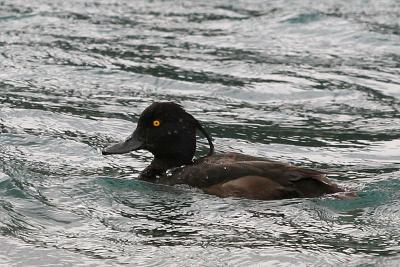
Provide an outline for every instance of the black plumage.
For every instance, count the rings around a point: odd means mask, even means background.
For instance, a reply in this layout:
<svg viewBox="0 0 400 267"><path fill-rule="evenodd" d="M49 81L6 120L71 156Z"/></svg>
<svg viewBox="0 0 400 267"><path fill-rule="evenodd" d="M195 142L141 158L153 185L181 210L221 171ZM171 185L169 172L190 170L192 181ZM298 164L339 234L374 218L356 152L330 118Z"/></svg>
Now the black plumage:
<svg viewBox="0 0 400 267"><path fill-rule="evenodd" d="M255 199L267 200L300 197L314 197L344 191L327 178L325 173L319 171L297 167L263 158L235 153L226 153L222 154L214 153L214 148L211 138L198 121L178 104L170 102L154 103L144 110L139 119L136 129L133 134L124 141L104 149L102 154L113 154L126 153L133 150L145 149L153 154L154 158L150 165L143 170L138 179L140 179L172 185L179 184L187 184L194 187L201 188L204 192L222 197L234 196ZM193 160L196 149L196 130L200 130L207 138L210 146L210 150L207 156Z"/></svg>

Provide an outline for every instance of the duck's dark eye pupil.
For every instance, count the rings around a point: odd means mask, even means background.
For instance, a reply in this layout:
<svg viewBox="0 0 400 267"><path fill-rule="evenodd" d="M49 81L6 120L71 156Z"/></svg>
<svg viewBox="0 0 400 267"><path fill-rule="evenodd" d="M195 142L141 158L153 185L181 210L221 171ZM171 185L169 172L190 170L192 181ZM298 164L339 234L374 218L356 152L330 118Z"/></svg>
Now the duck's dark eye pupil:
<svg viewBox="0 0 400 267"><path fill-rule="evenodd" d="M154 120L153 122L153 126L157 127L160 126L160 121L158 120Z"/></svg>

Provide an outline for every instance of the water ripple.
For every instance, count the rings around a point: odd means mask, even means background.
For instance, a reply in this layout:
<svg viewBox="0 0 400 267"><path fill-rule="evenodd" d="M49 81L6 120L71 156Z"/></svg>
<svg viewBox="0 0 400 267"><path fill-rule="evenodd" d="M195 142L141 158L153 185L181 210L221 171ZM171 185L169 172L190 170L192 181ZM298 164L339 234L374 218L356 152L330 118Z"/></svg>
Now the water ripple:
<svg viewBox="0 0 400 267"><path fill-rule="evenodd" d="M7 266L118 266L122 264L146 266L239 266L243 265L306 266L327 266L396 265L399 261L399 152L400 125L399 34L399 6L395 0L318 3L309 0L247 1L101 1L43 1L39 3L17 0L0 3L0 200L0 261ZM104 145L121 140L132 132L142 110L152 101L174 101L181 104L206 126L220 151L236 151L330 171L332 180L360 193L353 201L326 198L261 202L233 198L219 199L188 187L169 187L139 181L135 178L151 159L151 154L136 152L126 156L102 157L99 151ZM200 138L198 156L207 150L207 142Z"/></svg>

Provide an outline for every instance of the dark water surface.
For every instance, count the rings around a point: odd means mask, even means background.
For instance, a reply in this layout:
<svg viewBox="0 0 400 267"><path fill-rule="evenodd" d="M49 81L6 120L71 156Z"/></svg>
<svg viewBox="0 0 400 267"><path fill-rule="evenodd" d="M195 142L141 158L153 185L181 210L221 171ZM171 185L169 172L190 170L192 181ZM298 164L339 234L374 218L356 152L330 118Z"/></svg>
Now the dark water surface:
<svg viewBox="0 0 400 267"><path fill-rule="evenodd" d="M305 0L243 1L158 1L101 0L87 1L46 1L0 0L0 266L110 266L122 264L139 266L400 266L400 2L396 0L378 1L309 1ZM359 198L350 201L325 198L276 201L255 201L235 198L221 199L187 187L169 187L142 182L135 179L152 158L148 153L104 157L98 152L101 147L124 138L134 129L139 115L146 106L157 100L171 100L180 103L209 129L219 151L236 151L336 173L334 180L340 184L360 191ZM199 155L207 150L206 140L200 139Z"/></svg>

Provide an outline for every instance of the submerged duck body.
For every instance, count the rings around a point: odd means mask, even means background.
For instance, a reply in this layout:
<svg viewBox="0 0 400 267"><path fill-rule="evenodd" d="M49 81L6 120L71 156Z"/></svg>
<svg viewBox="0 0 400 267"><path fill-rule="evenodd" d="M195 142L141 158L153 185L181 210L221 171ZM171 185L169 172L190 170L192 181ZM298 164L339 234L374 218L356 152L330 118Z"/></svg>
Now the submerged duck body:
<svg viewBox="0 0 400 267"><path fill-rule="evenodd" d="M139 176L139 179L171 185L180 184L185 184L202 189L204 192L221 197L242 197L252 199L266 200L305 197L317 197L326 194L331 194L344 191L328 179L326 174L319 171L297 167L263 158L236 153L226 153L220 154L214 153L214 148L211 138L198 121L177 104L170 102L154 103L144 110L139 119L136 130L125 141L108 147L103 150L103 154L119 154L141 149L148 150L154 155L154 159L149 166L145 168ZM196 130L200 130L207 138L210 148L208 155L193 161L196 148Z"/></svg>
<svg viewBox="0 0 400 267"><path fill-rule="evenodd" d="M173 170L169 173L161 176L157 179L160 183L172 185L179 184L187 184L191 186L201 188L207 193L223 197L233 196L264 200L305 197L317 197L326 194L336 193L342 191L338 186L327 179L325 173L313 170L296 167L286 164L265 159L236 153L226 153L222 154L215 154L196 160L193 164L184 166Z"/></svg>

